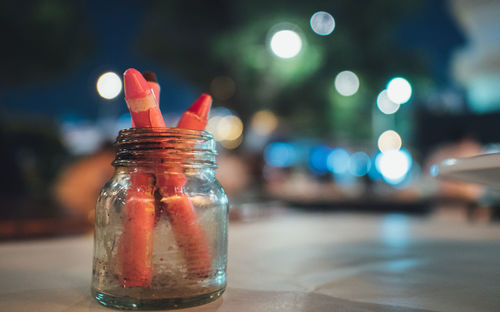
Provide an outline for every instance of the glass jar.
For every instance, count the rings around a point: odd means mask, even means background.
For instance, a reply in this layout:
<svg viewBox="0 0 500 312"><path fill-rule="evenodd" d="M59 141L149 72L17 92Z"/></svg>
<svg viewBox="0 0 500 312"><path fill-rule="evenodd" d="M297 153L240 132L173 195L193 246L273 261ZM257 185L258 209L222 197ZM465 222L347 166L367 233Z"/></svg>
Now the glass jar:
<svg viewBox="0 0 500 312"><path fill-rule="evenodd" d="M120 131L115 146L117 151L113 165L115 169L114 175L102 190L96 206L92 290L93 295L102 305L122 309L161 309L189 307L210 302L221 296L225 288L226 280L228 202L225 192L215 177L216 153L213 137L209 133L202 131L172 128L134 128Z"/></svg>

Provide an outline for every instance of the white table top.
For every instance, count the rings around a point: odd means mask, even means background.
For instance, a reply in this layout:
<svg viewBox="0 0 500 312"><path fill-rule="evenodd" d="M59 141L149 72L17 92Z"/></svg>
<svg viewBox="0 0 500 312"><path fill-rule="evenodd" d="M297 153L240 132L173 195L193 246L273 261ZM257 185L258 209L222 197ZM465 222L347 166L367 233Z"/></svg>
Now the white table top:
<svg viewBox="0 0 500 312"><path fill-rule="evenodd" d="M498 311L500 304L500 224L478 225L459 223L445 223L425 218L416 218L399 215L357 215L333 214L295 214L275 217L250 223L235 223L230 225L229 238L228 289L221 299L206 305L181 311L422 311ZM5 243L0 244L0 311L113 311L100 305L91 298L89 291L91 271L92 239L89 235L71 238Z"/></svg>

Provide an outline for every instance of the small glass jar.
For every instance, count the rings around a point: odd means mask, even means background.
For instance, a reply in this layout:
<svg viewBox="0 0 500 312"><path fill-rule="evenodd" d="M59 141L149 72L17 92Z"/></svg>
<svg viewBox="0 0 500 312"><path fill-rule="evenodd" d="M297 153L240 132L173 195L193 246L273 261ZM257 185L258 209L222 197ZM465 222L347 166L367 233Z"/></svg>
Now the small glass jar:
<svg viewBox="0 0 500 312"><path fill-rule="evenodd" d="M225 192L215 177L216 153L213 137L208 132L173 128L136 128L121 130L114 145L117 150L114 162L115 174L103 188L96 206L92 290L93 296L103 305L120 309L158 309L181 308L203 304L215 300L224 292L226 281L228 202Z"/></svg>

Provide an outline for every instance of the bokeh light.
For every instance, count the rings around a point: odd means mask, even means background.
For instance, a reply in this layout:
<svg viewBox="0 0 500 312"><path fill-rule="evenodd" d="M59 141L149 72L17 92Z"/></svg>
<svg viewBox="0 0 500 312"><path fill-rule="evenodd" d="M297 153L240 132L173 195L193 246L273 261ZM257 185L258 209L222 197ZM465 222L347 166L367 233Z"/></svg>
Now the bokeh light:
<svg viewBox="0 0 500 312"><path fill-rule="evenodd" d="M371 164L371 162L370 158L366 153L362 152L358 152L353 154L352 154L349 161L349 171L352 175L360 177L365 175L369 172Z"/></svg>
<svg viewBox="0 0 500 312"><path fill-rule="evenodd" d="M99 77L96 84L96 89L100 96L106 99L110 100L116 98L120 93L122 89L122 82L120 77L116 73L112 72L106 72Z"/></svg>
<svg viewBox="0 0 500 312"><path fill-rule="evenodd" d="M291 143L283 142L273 142L267 146L264 150L264 159L267 164L271 166L278 167L287 167L291 166L295 164L297 160L297 152L295 148Z"/></svg>
<svg viewBox="0 0 500 312"><path fill-rule="evenodd" d="M431 176L436 177L438 175L439 171L439 166L435 164L431 166L429 172Z"/></svg>
<svg viewBox="0 0 500 312"><path fill-rule="evenodd" d="M232 111L224 107L217 107L211 110L209 119L205 130L213 134L215 140L220 143L224 147L229 149L233 149L239 146L242 142L243 137L242 136L244 127L243 123L239 117L235 115Z"/></svg>
<svg viewBox="0 0 500 312"><path fill-rule="evenodd" d="M394 185L401 183L405 178L411 168L412 162L411 156L406 150L402 149L400 150L391 150L387 152L383 153L379 153L376 158L375 163L377 169L381 174L385 182Z"/></svg>
<svg viewBox="0 0 500 312"><path fill-rule="evenodd" d="M77 121L67 120L62 122L61 131L62 140L69 152L76 155L82 155L89 154L97 150L105 139L103 134L97 126L92 124L87 121Z"/></svg>
<svg viewBox="0 0 500 312"><path fill-rule="evenodd" d="M399 109L400 108L400 104L396 103L389 99L388 95L387 94L387 90L382 90L377 97L377 106L382 113L387 114L387 115L396 113Z"/></svg>
<svg viewBox="0 0 500 312"><path fill-rule="evenodd" d="M398 150L401 148L402 144L402 140L400 136L396 131L392 130L387 130L380 135L378 139L378 146L379 150L383 153L393 150Z"/></svg>
<svg viewBox="0 0 500 312"><path fill-rule="evenodd" d="M382 176L380 172L378 170L376 166L376 161L377 157L382 153L379 152L377 153L371 157L371 164L368 174L371 180L375 181L379 181L382 180Z"/></svg>
<svg viewBox="0 0 500 312"><path fill-rule="evenodd" d="M220 119L217 124L216 130L214 134L214 138L219 141L226 140L230 141L238 139L241 135L243 130L243 124L240 118L234 115L225 116Z"/></svg>
<svg viewBox="0 0 500 312"><path fill-rule="evenodd" d="M328 167L327 163L329 155L331 151L330 147L326 145L319 145L312 148L310 152L309 160L309 164L311 171L315 174L323 174L328 172Z"/></svg>
<svg viewBox="0 0 500 312"><path fill-rule="evenodd" d="M286 58L284 59L292 58L298 55L302 48L302 40L298 34L294 31L290 30L282 30L277 32L272 36L270 44L272 50L274 54L281 58Z"/></svg>
<svg viewBox="0 0 500 312"><path fill-rule="evenodd" d="M272 111L268 110L263 110L256 112L253 116L251 120L251 127L254 132L260 135L268 135L272 133L276 128L278 124L278 119Z"/></svg>
<svg viewBox="0 0 500 312"><path fill-rule="evenodd" d="M387 94L390 100L398 104L403 104L409 101L412 94L412 88L409 82L405 79L401 77L396 77L389 81L387 88Z"/></svg>
<svg viewBox="0 0 500 312"><path fill-rule="evenodd" d="M239 136L239 137L233 140L224 140L220 142L223 147L227 149L235 149L239 146L240 146L243 140L243 136Z"/></svg>
<svg viewBox="0 0 500 312"><path fill-rule="evenodd" d="M314 13L311 18L310 21L310 25L313 31L317 34L322 36L326 36L332 33L335 27L335 21L332 15L326 12L322 11L317 11L319 12Z"/></svg>
<svg viewBox="0 0 500 312"><path fill-rule="evenodd" d="M329 170L335 174L341 175L346 173L349 169L350 157L349 153L344 149L342 148L336 148L332 150L331 150L327 158L327 166Z"/></svg>
<svg viewBox="0 0 500 312"><path fill-rule="evenodd" d="M359 80L356 74L351 71L346 70L341 72L336 76L335 81L335 87L338 93L344 96L351 96L355 94L358 90L359 88Z"/></svg>
<svg viewBox="0 0 500 312"><path fill-rule="evenodd" d="M217 130L217 126L222 118L224 117L222 116L215 115L215 116L209 118L207 124L205 128L205 131L212 133L214 135L214 139Z"/></svg>

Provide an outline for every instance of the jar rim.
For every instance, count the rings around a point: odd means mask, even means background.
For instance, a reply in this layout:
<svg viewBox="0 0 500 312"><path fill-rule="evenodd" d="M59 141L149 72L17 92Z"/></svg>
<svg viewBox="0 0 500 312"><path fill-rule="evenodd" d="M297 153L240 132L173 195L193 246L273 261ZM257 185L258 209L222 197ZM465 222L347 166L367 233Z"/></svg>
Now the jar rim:
<svg viewBox="0 0 500 312"><path fill-rule="evenodd" d="M114 144L116 151L116 157L113 163L116 166L132 166L145 165L184 167L196 168L197 167L216 167L215 156L217 155L216 146L213 135L208 132L202 130L198 130L175 128L129 128L120 131Z"/></svg>
<svg viewBox="0 0 500 312"><path fill-rule="evenodd" d="M188 129L173 127L139 127L135 128L126 128L119 131L118 138L125 136L130 137L130 136L151 135L160 137L164 135L192 136L194 140L198 137L200 139L206 139L208 140L213 139L213 135L205 130L200 130Z"/></svg>

